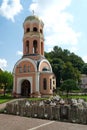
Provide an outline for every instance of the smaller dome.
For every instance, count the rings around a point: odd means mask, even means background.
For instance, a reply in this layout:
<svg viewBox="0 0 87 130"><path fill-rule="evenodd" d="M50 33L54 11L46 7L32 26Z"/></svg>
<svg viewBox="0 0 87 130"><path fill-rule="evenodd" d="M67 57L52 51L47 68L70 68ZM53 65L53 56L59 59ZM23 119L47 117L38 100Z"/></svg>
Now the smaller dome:
<svg viewBox="0 0 87 130"><path fill-rule="evenodd" d="M37 16L34 15L26 17L23 24L24 24L29 21L30 22L32 22L34 20L38 21L38 22L44 26L44 25L43 21Z"/></svg>
<svg viewBox="0 0 87 130"><path fill-rule="evenodd" d="M36 19L36 20L40 21L39 17L38 17L34 15L32 16L30 16L26 17L24 22L30 20L31 21Z"/></svg>
<svg viewBox="0 0 87 130"><path fill-rule="evenodd" d="M44 25L43 21L37 16L33 15L31 16L29 16L25 18L24 23L28 21L31 21L36 20L40 22Z"/></svg>

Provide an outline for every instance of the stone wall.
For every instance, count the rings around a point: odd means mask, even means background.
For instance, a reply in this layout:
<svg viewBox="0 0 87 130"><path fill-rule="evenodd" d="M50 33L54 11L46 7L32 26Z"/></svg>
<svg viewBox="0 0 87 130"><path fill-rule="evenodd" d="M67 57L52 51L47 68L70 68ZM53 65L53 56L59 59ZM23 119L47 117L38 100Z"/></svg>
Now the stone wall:
<svg viewBox="0 0 87 130"><path fill-rule="evenodd" d="M74 123L87 124L87 102L83 101L85 100L79 99L78 100L72 99L64 100L59 98L57 98L52 99L54 98L44 101L35 101L37 102L33 101L34 102L27 100L20 100L10 103L7 104L5 109L4 112L8 114L18 115L21 116L37 118L53 120L62 121L72 122Z"/></svg>

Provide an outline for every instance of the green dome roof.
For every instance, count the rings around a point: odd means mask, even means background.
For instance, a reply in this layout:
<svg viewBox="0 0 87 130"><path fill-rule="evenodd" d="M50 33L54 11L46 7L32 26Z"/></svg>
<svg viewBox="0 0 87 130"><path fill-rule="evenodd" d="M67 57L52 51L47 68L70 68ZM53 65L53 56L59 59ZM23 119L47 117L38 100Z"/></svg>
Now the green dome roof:
<svg viewBox="0 0 87 130"><path fill-rule="evenodd" d="M34 16L30 16L26 17L24 22L29 21L27 20L33 21L31 20L36 20L41 21L37 16L33 15Z"/></svg>

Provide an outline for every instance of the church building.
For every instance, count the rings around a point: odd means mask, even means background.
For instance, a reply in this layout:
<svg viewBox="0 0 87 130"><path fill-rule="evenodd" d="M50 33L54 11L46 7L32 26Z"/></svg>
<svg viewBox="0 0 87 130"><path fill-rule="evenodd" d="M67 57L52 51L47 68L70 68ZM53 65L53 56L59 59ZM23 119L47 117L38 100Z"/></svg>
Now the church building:
<svg viewBox="0 0 87 130"><path fill-rule="evenodd" d="M16 97L46 97L52 95L53 95L53 91L56 87L56 80L55 76L52 71L52 68L48 60L45 58L44 53L44 37L43 30L44 24L37 16L33 15L25 18L23 25L24 30L23 41L23 55L21 59L17 61L15 65L14 64L13 75L13 79L14 77L13 84L13 95Z"/></svg>

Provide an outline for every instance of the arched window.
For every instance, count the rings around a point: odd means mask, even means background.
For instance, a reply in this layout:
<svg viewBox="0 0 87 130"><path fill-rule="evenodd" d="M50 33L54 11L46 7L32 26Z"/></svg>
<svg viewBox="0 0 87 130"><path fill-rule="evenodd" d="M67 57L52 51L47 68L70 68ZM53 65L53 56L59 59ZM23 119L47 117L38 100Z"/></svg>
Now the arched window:
<svg viewBox="0 0 87 130"><path fill-rule="evenodd" d="M28 66L28 72L30 72L30 66Z"/></svg>
<svg viewBox="0 0 87 130"><path fill-rule="evenodd" d="M26 41L26 54L30 53L29 52L29 41Z"/></svg>
<svg viewBox="0 0 87 130"><path fill-rule="evenodd" d="M21 66L17 67L19 68L19 73L22 73L22 67Z"/></svg>
<svg viewBox="0 0 87 130"><path fill-rule="evenodd" d="M47 79L45 77L43 80L43 89L46 90L47 88Z"/></svg>
<svg viewBox="0 0 87 130"><path fill-rule="evenodd" d="M41 55L43 55L43 50L44 52L43 47L43 42L41 42Z"/></svg>
<svg viewBox="0 0 87 130"><path fill-rule="evenodd" d="M41 70L44 71L50 71L48 67L45 67Z"/></svg>
<svg viewBox="0 0 87 130"><path fill-rule="evenodd" d="M55 83L55 77L53 75L53 86Z"/></svg>
<svg viewBox="0 0 87 130"><path fill-rule="evenodd" d="M33 42L33 53L37 53L37 41L35 39Z"/></svg>
<svg viewBox="0 0 87 130"><path fill-rule="evenodd" d="M30 28L28 28L27 27L26 32L30 32Z"/></svg>
<svg viewBox="0 0 87 130"><path fill-rule="evenodd" d="M39 30L35 27L34 26L33 31L37 32Z"/></svg>
<svg viewBox="0 0 87 130"><path fill-rule="evenodd" d="M40 31L41 35L43 32L41 28Z"/></svg>
<svg viewBox="0 0 87 130"><path fill-rule="evenodd" d="M50 79L50 89L52 89L52 79Z"/></svg>
<svg viewBox="0 0 87 130"><path fill-rule="evenodd" d="M24 65L24 72L26 72L26 65Z"/></svg>

